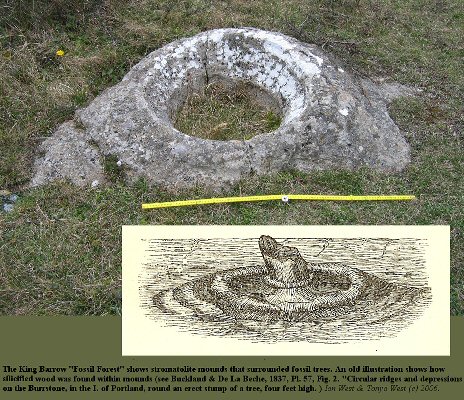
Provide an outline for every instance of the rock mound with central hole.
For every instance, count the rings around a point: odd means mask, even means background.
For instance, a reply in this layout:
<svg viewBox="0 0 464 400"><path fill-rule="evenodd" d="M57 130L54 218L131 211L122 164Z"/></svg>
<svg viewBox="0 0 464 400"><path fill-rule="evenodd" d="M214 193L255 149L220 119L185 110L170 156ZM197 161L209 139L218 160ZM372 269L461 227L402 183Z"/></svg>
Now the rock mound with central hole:
<svg viewBox="0 0 464 400"><path fill-rule="evenodd" d="M35 162L32 187L57 179L68 179L79 186L105 181L104 164L105 157L117 158L128 180L145 177L149 182L175 188L203 185L220 189L252 174L263 175L291 169L305 172L326 169L353 169L365 167L386 171L399 171L409 163L409 146L387 112L387 104L394 98L408 93L398 85L378 85L369 80L359 78L343 70L338 62L319 49L278 33L246 28L214 30L174 42L148 55L127 74L120 83L102 93L87 107L77 111L74 120L64 123L42 145L43 156ZM280 126L273 132L259 134L248 140L209 140L187 135L174 128L173 123L177 112L192 93L201 92L208 84L217 83L231 87L241 82L246 83L256 100L282 117Z"/></svg>

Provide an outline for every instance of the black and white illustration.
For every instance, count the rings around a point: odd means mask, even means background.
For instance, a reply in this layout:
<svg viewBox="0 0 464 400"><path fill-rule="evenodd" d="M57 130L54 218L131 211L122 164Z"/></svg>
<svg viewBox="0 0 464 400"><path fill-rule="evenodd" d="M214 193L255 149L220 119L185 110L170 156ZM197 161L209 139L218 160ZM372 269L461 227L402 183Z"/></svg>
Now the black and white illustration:
<svg viewBox="0 0 464 400"><path fill-rule="evenodd" d="M162 227L173 233L171 237L143 234L139 238L138 267L132 267L129 289L124 279L123 286L132 297L123 299L134 306L140 319L159 333L163 331L187 341L223 344L228 348L227 354L234 354L233 346L259 351L288 348L292 354L299 347L318 349L317 353L335 349L348 349L355 354L358 348L363 355L397 352L417 334L428 335L423 330L427 324L441 324L442 333L431 333L430 342L436 335L446 337L447 328L442 326L443 318L447 319L446 298L450 298L445 279L449 271L447 259L435 267L430 257L439 256L435 238L418 235L418 227L410 227L409 236L406 227L386 227L384 236L382 228L350 227L264 227L220 227L210 227L208 235L206 227ZM123 319L130 318L130 309L123 304ZM130 336L130 330L123 329L124 337ZM201 235L194 236L195 229L201 229ZM340 237L340 230L352 233ZM404 351L412 351L407 344ZM421 227L427 231L434 227ZM124 268L123 277L128 275Z"/></svg>

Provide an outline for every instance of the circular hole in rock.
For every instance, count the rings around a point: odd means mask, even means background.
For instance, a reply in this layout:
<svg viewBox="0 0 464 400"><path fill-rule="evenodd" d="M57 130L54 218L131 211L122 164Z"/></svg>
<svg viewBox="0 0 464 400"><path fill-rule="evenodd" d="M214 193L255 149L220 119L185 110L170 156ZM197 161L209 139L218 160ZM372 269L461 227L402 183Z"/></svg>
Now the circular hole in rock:
<svg viewBox="0 0 464 400"><path fill-rule="evenodd" d="M271 94L249 81L231 79L227 77L211 77L207 82L196 79L195 83L184 89L183 93L177 94L174 108L171 113L171 118L175 128L188 135L204 139L225 141L230 140L247 140L262 133L271 132L279 128L282 118L282 107L279 101Z"/></svg>

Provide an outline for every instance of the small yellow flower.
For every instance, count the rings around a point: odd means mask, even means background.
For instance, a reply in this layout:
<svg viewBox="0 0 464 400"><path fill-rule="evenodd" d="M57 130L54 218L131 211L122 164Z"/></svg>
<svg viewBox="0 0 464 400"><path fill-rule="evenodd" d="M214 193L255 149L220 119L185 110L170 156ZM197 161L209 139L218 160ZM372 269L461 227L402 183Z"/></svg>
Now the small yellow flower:
<svg viewBox="0 0 464 400"><path fill-rule="evenodd" d="M63 50L59 49L61 50L57 50L56 53L56 55L60 57L64 56L64 54L65 54Z"/></svg>

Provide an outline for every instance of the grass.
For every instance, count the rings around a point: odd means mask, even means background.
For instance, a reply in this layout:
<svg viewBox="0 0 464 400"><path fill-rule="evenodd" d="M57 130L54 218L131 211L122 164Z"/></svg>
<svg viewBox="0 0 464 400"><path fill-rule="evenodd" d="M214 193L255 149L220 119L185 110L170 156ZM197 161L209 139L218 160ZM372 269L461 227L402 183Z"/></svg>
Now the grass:
<svg viewBox="0 0 464 400"><path fill-rule="evenodd" d="M280 126L281 117L271 110L258 104L252 94L253 87L249 82L237 82L233 87L229 88L219 82L211 83L205 87L201 93L194 93L188 96L184 104L178 112L174 125L181 132L197 137L214 140L247 140L261 133L273 131Z"/></svg>
<svg viewBox="0 0 464 400"><path fill-rule="evenodd" d="M124 181L124 169L116 155L111 154L104 157L103 164L103 168L105 176L110 182L115 183L119 181Z"/></svg>
<svg viewBox="0 0 464 400"><path fill-rule="evenodd" d="M354 0L301 2L296 0L247 2L239 0L216 2L205 0L163 1L135 0L129 1L3 0L0 4L0 189L19 193L20 198L11 214L0 213L0 314L74 314L91 315L120 314L121 224L451 224L451 314L464 315L463 189L464 185L463 100L464 77L462 73L464 9L459 0ZM385 175L366 170L354 172L333 171L304 174L290 171L269 177L251 178L221 194L228 196L274 193L380 194L414 193L419 199L411 203L294 203L286 206L276 203L260 203L205 206L148 212L139 209L142 202L205 197L213 194L202 188L173 193L139 181L131 185L123 185L115 157L105 160L111 186L81 189L64 183L57 183L32 190L22 189L31 177L31 167L38 144L62 122L73 117L74 110L85 105L106 88L119 81L130 68L146 54L176 39L214 28L250 26L283 32L304 41L317 44L341 59L347 69L362 75L396 81L422 89L421 96L394 101L389 110L412 146L412 163L403 173ZM55 56L58 49L64 49L64 57Z"/></svg>

